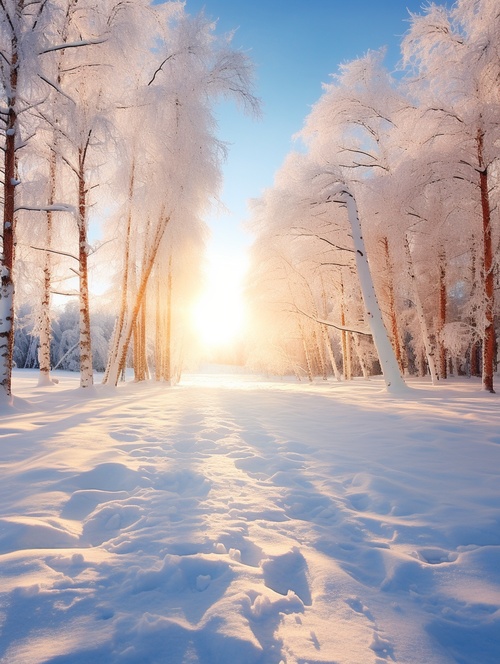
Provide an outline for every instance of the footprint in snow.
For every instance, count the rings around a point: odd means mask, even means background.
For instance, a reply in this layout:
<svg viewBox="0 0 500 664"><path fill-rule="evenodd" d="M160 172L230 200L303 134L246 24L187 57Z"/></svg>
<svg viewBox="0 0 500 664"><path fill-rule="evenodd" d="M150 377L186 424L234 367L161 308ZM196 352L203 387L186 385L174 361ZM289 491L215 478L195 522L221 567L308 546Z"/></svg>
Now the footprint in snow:
<svg viewBox="0 0 500 664"><path fill-rule="evenodd" d="M185 496L205 497L209 492L211 488L211 482L203 475L188 469L182 469L176 472L168 472L153 476L154 488L167 491Z"/></svg>
<svg viewBox="0 0 500 664"><path fill-rule="evenodd" d="M125 431L110 432L109 435L110 437L119 442L128 442L135 441L139 439L139 435L130 431L125 430Z"/></svg>
<svg viewBox="0 0 500 664"><path fill-rule="evenodd" d="M63 485L67 485L73 488L82 489L98 489L106 491L130 491L138 487L149 486L149 482L140 472L127 467L124 464L113 462L99 464L91 470L81 473L60 483Z"/></svg>
<svg viewBox="0 0 500 664"><path fill-rule="evenodd" d="M83 529L81 537L81 543L93 546L97 546L114 539L121 530L128 528L139 521L143 515L144 511L141 507L134 505L124 505L120 503L113 503L104 505L93 512L85 523Z"/></svg>
<svg viewBox="0 0 500 664"><path fill-rule="evenodd" d="M72 520L81 520L94 511L97 505L111 501L124 500L128 497L128 492L122 491L108 491L88 489L86 490L78 490L73 493L69 500L65 504L61 513L61 517Z"/></svg>
<svg viewBox="0 0 500 664"><path fill-rule="evenodd" d="M296 546L292 550L282 555L273 556L266 559L261 562L264 578L264 582L267 587L282 595L287 595L291 590L308 607L312 604L312 600L307 573L307 564L303 556Z"/></svg>
<svg viewBox="0 0 500 664"><path fill-rule="evenodd" d="M423 562L431 565L448 564L456 561L458 557L457 553L452 552L436 547L431 548L426 548L420 549L413 554L415 557Z"/></svg>
<svg viewBox="0 0 500 664"><path fill-rule="evenodd" d="M377 657L383 660L390 660L395 661L394 652L394 646L390 640L382 636L379 632L375 631L373 635L372 641L369 647L373 650Z"/></svg>

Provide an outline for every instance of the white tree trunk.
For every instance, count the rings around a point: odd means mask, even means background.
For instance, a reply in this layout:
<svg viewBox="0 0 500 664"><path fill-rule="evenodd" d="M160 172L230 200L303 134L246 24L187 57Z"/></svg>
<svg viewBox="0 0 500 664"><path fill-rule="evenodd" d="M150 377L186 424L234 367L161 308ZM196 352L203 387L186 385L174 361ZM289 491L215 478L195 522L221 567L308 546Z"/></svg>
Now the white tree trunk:
<svg viewBox="0 0 500 664"><path fill-rule="evenodd" d="M356 202L350 191L343 189L343 198L347 206L348 214L355 250L357 270L366 311L375 346L377 351L387 390L392 393L402 392L408 389L404 381L393 349L386 330L376 296L361 230Z"/></svg>
<svg viewBox="0 0 500 664"><path fill-rule="evenodd" d="M0 305L0 404L5 397L6 402L11 402L11 368L10 335L12 328L12 316L14 285L9 275L9 271L3 266L1 266Z"/></svg>
<svg viewBox="0 0 500 664"><path fill-rule="evenodd" d="M419 320L427 361L433 386L437 383L439 378L436 370L435 357L435 348L431 341L424 310L418 291L418 286L413 266L408 239L406 237L405 242L405 248L407 257L408 271L413 287L413 292L417 314Z"/></svg>
<svg viewBox="0 0 500 664"><path fill-rule="evenodd" d="M11 35L11 46L10 61L5 62L7 75L4 79L4 87L8 80L6 105L8 109L5 128L3 176L3 221L2 242L3 250L0 263L0 367L0 398L5 397L7 401L11 402L12 391L11 386L13 361L14 323L14 291L13 272L15 249L15 209L17 177L16 139L18 135L17 93L18 81L18 40L17 35L13 31Z"/></svg>
<svg viewBox="0 0 500 664"><path fill-rule="evenodd" d="M51 330L51 322L49 310L50 304L50 298L48 306L46 303L46 288L44 285L44 298L42 302L42 309L40 315L40 320L39 339L40 343L38 351L39 370L38 387L53 386L54 382L50 375L50 352Z"/></svg>
<svg viewBox="0 0 500 664"><path fill-rule="evenodd" d="M334 355L330 338L326 325L321 325L321 330L324 346L328 356L335 377L337 381L341 381L341 375Z"/></svg>
<svg viewBox="0 0 500 664"><path fill-rule="evenodd" d="M79 267L80 273L80 344L80 387L87 388L93 386L92 352L90 326L89 300L88 281L87 256L86 245L80 252L80 263ZM84 254L85 260L82 259Z"/></svg>
<svg viewBox="0 0 500 664"><path fill-rule="evenodd" d="M335 377L337 381L341 381L341 376L333 351L332 344L327 326L321 323L321 332L324 345L328 357ZM327 304L326 291L322 277L321 276L322 294L323 317L326 318L328 314L327 309Z"/></svg>
<svg viewBox="0 0 500 664"><path fill-rule="evenodd" d="M88 281L88 253L87 230L87 206L86 195L85 164L86 149L79 149L79 163L78 194L79 198L78 221L79 245L79 301L80 323L80 387L87 388L93 386L92 350L91 341L89 296Z"/></svg>
<svg viewBox="0 0 500 664"><path fill-rule="evenodd" d="M364 379L369 380L370 378L369 374L361 349L359 337L358 335L352 334L352 339L357 357L361 368Z"/></svg>
<svg viewBox="0 0 500 664"><path fill-rule="evenodd" d="M38 352L39 370L38 386L53 386L54 382L51 377L50 372L51 315L50 313L51 299L52 271L52 257L50 252L46 251L44 257L44 266L43 270L44 274L42 299L41 304L39 338L40 343ZM56 153L53 151L50 158L49 175L49 189L48 207L52 206L55 201L56 167ZM45 245L48 250L51 248L52 242L53 212L50 209L46 214L46 234Z"/></svg>

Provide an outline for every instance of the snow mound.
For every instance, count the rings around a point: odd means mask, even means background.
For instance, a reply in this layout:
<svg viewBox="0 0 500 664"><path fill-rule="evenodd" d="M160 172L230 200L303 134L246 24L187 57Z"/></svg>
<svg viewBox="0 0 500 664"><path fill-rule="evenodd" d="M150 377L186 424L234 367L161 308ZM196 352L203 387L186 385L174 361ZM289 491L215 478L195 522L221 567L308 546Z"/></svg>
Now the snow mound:
<svg viewBox="0 0 500 664"><path fill-rule="evenodd" d="M127 385L104 397L80 400L64 380L43 393L17 372L19 392L32 403L30 412L12 411L2 421L0 456L4 481L0 485L0 598L2 630L0 661L10 664L164 663L169 664L353 664L394 661L409 664L497 664L500 660L500 457L498 400L480 392L473 381L450 382L446 391L415 383L412 398L399 400L381 391L377 382L306 385L283 379L276 383L232 375L229 387L220 373L213 384L206 375L173 389L162 385ZM72 417L61 420L61 408L70 408Z"/></svg>

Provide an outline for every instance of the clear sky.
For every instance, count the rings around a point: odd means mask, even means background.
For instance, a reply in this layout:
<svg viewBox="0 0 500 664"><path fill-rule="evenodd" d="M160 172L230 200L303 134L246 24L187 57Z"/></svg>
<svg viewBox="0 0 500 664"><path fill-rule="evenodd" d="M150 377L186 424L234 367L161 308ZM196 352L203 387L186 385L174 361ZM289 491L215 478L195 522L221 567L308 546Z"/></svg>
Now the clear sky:
<svg viewBox="0 0 500 664"><path fill-rule="evenodd" d="M251 327L251 321L247 321L243 284L248 262L248 248L253 240L243 226L249 217L247 200L260 197L265 189L272 186L275 174L294 145L293 136L300 130L312 106L322 94L322 84L330 81L330 75L338 72L339 65L364 55L367 51L387 47L387 67L394 71L400 58L399 44L408 27L409 12L420 13L423 0L186 0L186 11L193 15L203 10L208 17L217 21L217 32L223 34L234 31L233 46L246 52L254 62L256 71L255 94L262 100L262 119L256 120L245 116L234 104L222 103L217 108L219 138L228 144L229 153L224 168L224 185L220 197L224 206L223 210L214 210L206 219L212 231L212 239L208 248L203 293L197 308L195 325L208 349L226 345L229 329L233 338Z"/></svg>
<svg viewBox="0 0 500 664"><path fill-rule="evenodd" d="M218 109L219 137L229 144L229 154L224 167L224 187L221 198L228 210L225 214L212 214L208 220L213 234L211 250L217 254L237 259L252 240L242 228L242 223L248 218L247 199L259 197L264 189L272 185L274 174L293 147L292 136L300 130L311 107L321 94L321 84L330 80L330 74L337 72L339 64L363 55L369 50L387 46L387 66L393 70L399 58L399 42L408 27L409 11L420 13L423 0L186 0L187 13L195 14L203 10L207 16L217 21L217 32L224 33L236 30L232 45L247 52L256 66L256 95L261 98L263 117L259 121L246 117L232 104L221 104Z"/></svg>

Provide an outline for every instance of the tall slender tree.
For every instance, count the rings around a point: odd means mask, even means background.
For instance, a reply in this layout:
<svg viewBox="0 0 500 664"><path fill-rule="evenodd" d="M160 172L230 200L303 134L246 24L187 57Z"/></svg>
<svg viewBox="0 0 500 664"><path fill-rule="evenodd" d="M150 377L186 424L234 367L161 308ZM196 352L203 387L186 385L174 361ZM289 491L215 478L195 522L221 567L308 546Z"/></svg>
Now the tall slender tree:
<svg viewBox="0 0 500 664"><path fill-rule="evenodd" d="M216 193L220 177L220 160L225 152L214 134L214 123L211 107L213 100L222 95L234 98L250 110L257 110L258 102L250 92L251 70L249 61L241 52L232 50L227 40L217 39L213 33L213 24L202 15L192 18L183 13L178 5L179 12L164 24L164 31L156 36L156 49L150 55L157 60L153 66L149 57L149 71L140 78L139 92L135 96L140 102L140 129L142 141L133 157L134 169L141 168L143 195L140 212L132 207L131 232L135 231L137 224L133 219L137 213L143 218L145 199L150 223L147 233L135 234L136 256L140 256L138 286L132 302L124 302L106 370L105 382L115 385L125 364L134 325L148 290L150 276L165 247L170 250L163 242L167 230L187 226L194 234L199 232L198 220L210 197ZM141 248L137 247L137 240L143 243ZM131 189L136 187L136 177ZM129 261L134 255L129 252Z"/></svg>
<svg viewBox="0 0 500 664"><path fill-rule="evenodd" d="M493 377L495 361L494 292L494 276L495 264L493 247L492 180L493 165L500 155L500 90L498 84L500 73L500 61L498 57L500 17L496 0L459 0L452 9L431 4L423 15L413 15L411 27L403 42L403 53L406 65L413 66L415 72L414 85L423 112L428 116L437 116L441 122L440 133L454 148L448 151L450 168L449 177L469 185L470 195L474 196L482 241L482 280L481 287L484 304L482 328L483 362L482 376L484 389L493 393Z"/></svg>
<svg viewBox="0 0 500 664"><path fill-rule="evenodd" d="M88 32L79 34L78 39L70 42L61 26L67 23L67 14L76 4L78 0L55 0L51 3L44 0L0 0L0 89L5 104L0 111L1 118L4 125L3 144L4 155L3 172L3 218L0 299L0 388L3 398L11 399L11 388L14 306L14 284L15 238L18 209L19 191L23 185L19 163L20 148L25 148L36 131L40 118L37 112L49 94L64 94L53 74L53 62L55 55L66 49L77 51L104 41L105 37ZM43 201L37 200L24 207L35 212L48 209Z"/></svg>

